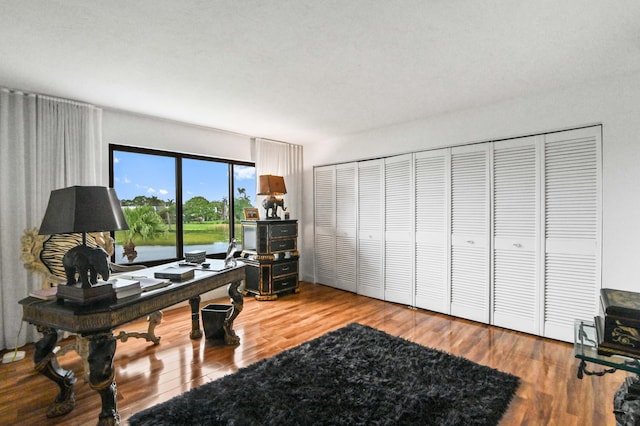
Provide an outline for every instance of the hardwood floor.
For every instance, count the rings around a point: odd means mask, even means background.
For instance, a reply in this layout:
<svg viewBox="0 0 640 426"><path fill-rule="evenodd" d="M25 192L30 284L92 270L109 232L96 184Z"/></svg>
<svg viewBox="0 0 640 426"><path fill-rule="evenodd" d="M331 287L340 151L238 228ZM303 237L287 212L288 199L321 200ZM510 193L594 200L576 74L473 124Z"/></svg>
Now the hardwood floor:
<svg viewBox="0 0 640 426"><path fill-rule="evenodd" d="M576 378L577 361L573 356L573 347L568 344L368 298L320 285L301 283L301 292L296 295L288 295L271 302L260 302L246 296L243 311L235 322L235 329L241 340L240 346L231 347L214 345L204 339L192 340L188 337L190 328L190 312L187 306L165 312L163 321L155 331L163 338L158 346L136 339L118 345L115 358L118 408L124 425L132 414L248 365L352 322L358 322L433 348L439 349L518 376L523 380L500 425L616 425L612 410L612 396L624 379L625 373L619 372L601 377ZM33 345L26 345L26 360L0 365L0 425L79 425L96 424L100 406L100 398L80 376L80 359L73 351L59 358L60 364L77 372L76 409L65 416L54 419L45 418L46 408L57 392L57 387L33 369ZM127 331L145 329L144 320L126 325Z"/></svg>

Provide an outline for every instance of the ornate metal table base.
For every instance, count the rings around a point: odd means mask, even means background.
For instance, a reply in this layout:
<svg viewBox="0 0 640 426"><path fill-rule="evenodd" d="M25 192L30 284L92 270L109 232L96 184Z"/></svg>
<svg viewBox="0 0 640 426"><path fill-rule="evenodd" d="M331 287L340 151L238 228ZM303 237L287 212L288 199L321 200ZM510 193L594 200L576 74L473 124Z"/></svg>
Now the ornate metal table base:
<svg viewBox="0 0 640 426"><path fill-rule="evenodd" d="M188 300L191 308L192 325L192 329L190 333L190 339L200 339L202 336L202 331L200 328L200 315L199 311L200 303L201 299L199 295Z"/></svg>
<svg viewBox="0 0 640 426"><path fill-rule="evenodd" d="M230 345L234 345L239 344L240 340L233 329L233 322L243 309L243 296L239 289L242 281L237 281L230 284L228 291L232 305L232 308L223 323L224 337L225 344ZM200 327L200 305L201 299L199 295L190 299L189 300L192 316L192 329L189 336L193 339L199 339L202 337L203 333Z"/></svg>
<svg viewBox="0 0 640 426"><path fill-rule="evenodd" d="M160 341L161 337L155 335L155 330L156 326L160 324L162 320L163 316L162 311L157 311L150 314L147 318L149 322L147 332L131 332L121 331L115 338L125 343L130 337L135 338L141 338L153 343L154 345L158 345Z"/></svg>
<svg viewBox="0 0 640 426"><path fill-rule="evenodd" d="M47 417L55 417L63 415L73 410L75 406L75 400L74 387L76 380L73 371L63 369L59 365L54 351L58 338L58 334L56 330L48 327L38 326L37 328L39 332L43 333L43 337L35 344L35 348L34 361L36 370L53 381L59 386L60 390L54 401L47 409Z"/></svg>
<svg viewBox="0 0 640 426"><path fill-rule="evenodd" d="M158 311L149 315L149 329L147 333L123 332L116 336L109 332L78 336L75 349L81 352L86 351L88 345L88 356L80 354L88 368L90 387L101 396L102 408L98 422L98 426L113 426L120 425L120 417L117 410L116 401L117 388L115 380L115 370L113 366L117 340L126 341L128 337L143 338L158 345L160 338L155 336L154 329L160 322L162 318L162 313ZM55 417L64 415L72 411L75 406L74 386L77 381L73 371L63 369L58 363L55 350L58 339L58 331L54 328L43 326L38 326L38 331L44 335L35 345L34 361L36 370L56 383L60 390L54 401L47 409L47 417ZM225 343L231 345L238 344L240 340L233 329L233 322L242 310L243 306L243 298L241 293L238 289L242 281L235 281L230 284L229 293L233 307L224 322ZM190 334L191 338L198 338L202 337L199 314L200 295L189 299L192 312L192 329Z"/></svg>
<svg viewBox="0 0 640 426"><path fill-rule="evenodd" d="M640 378L636 377L627 377L619 389L615 394L613 403L615 416L617 425L622 426L635 426L640 425Z"/></svg>
<svg viewBox="0 0 640 426"><path fill-rule="evenodd" d="M239 315L243 308L243 296L241 291L239 291L240 281L231 284L228 291L232 302L232 309L225 319L223 324L223 328L225 336L225 344L230 345L239 344L240 340L233 329L233 323L236 317Z"/></svg>
<svg viewBox="0 0 640 426"><path fill-rule="evenodd" d="M98 392L101 398L102 404L102 408L99 418L98 426L120 425L120 419L116 405L116 393L115 372L113 365L113 360L116 348L116 340L111 333L102 333L88 336L89 344L90 385L92 389Z"/></svg>
<svg viewBox="0 0 640 426"><path fill-rule="evenodd" d="M161 323L163 316L162 311L156 311L149 315L147 319L149 321L147 332L129 332L121 330L119 334L115 336L116 339L125 342L130 338L139 338L151 342L155 345L159 344L161 336L155 336L155 327ZM57 353L58 356L61 356L72 350L75 351L82 360L83 366L82 376L85 382L89 382L89 364L88 360L89 350L89 345L87 339L80 335L75 335L75 342L62 347L60 349Z"/></svg>
<svg viewBox="0 0 640 426"><path fill-rule="evenodd" d="M113 360L116 347L116 340L110 332L87 336L89 343L89 353L88 360L90 369L89 378L90 386L100 394L102 402L102 410L99 416L99 425L119 425L120 421L116 405L116 387L114 376ZM53 381L59 386L60 390L54 401L47 409L47 417L57 417L68 413L74 409L75 405L74 387L76 380L73 371L63 369L59 364L54 350L58 337L57 330L47 327L39 326L38 330L44 335L35 345L34 361L36 370Z"/></svg>

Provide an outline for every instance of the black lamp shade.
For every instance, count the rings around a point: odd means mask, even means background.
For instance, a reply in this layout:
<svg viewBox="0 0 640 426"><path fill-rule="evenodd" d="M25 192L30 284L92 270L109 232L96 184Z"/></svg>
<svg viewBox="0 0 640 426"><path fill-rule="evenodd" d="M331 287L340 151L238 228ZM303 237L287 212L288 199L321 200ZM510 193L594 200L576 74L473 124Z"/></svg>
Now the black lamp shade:
<svg viewBox="0 0 640 426"><path fill-rule="evenodd" d="M74 186L56 190L51 192L46 212L39 230L39 234L45 235L68 233L111 231L129 229L118 198L114 189L100 186Z"/></svg>

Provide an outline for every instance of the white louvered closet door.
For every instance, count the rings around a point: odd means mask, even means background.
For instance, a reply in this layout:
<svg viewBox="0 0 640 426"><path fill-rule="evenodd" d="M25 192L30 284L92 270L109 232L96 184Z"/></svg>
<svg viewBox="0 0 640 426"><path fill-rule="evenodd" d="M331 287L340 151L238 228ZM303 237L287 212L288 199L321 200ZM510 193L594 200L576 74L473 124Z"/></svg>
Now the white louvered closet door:
<svg viewBox="0 0 640 426"><path fill-rule="evenodd" d="M490 190L489 157L490 143L452 148L451 159L451 293L451 314L460 317L480 322L489 323L489 314L490 288L489 284L490 272L489 240L490 218Z"/></svg>
<svg viewBox="0 0 640 426"><path fill-rule="evenodd" d="M450 310L449 293L450 218L449 202L450 198L450 148L416 153L414 163L415 187L415 306L421 308L448 314Z"/></svg>
<svg viewBox="0 0 640 426"><path fill-rule="evenodd" d="M383 159L358 162L358 222L357 293L379 299L384 299L384 259L383 255L384 199L384 167Z"/></svg>
<svg viewBox="0 0 640 426"><path fill-rule="evenodd" d="M385 171L384 175L385 187L385 232L384 247L385 251L384 300L414 306L413 294L414 284L414 264L407 260L407 255L414 243L414 223L413 216L414 212L412 154L386 158L384 163Z"/></svg>
<svg viewBox="0 0 640 426"><path fill-rule="evenodd" d="M355 293L357 289L356 269L357 243L357 163L352 163L336 165L336 229L335 266L336 274L335 287Z"/></svg>
<svg viewBox="0 0 640 426"><path fill-rule="evenodd" d="M336 276L335 272L336 256L336 249L335 222L336 212L335 208L336 204L336 191L335 187L336 174L336 170L335 166L324 166L314 168L314 185L315 227L315 282L332 286L336 286Z"/></svg>
<svg viewBox="0 0 640 426"><path fill-rule="evenodd" d="M540 162L543 136L536 136L498 142L493 144L493 253L492 324L528 333L539 334L540 302L540 284L539 275L542 259L540 255L541 217L541 169Z"/></svg>
<svg viewBox="0 0 640 426"><path fill-rule="evenodd" d="M545 258L544 293L544 336L567 341L573 341L573 323L575 319L592 320L598 311L599 290L601 286L600 270L601 210L601 126L587 128L546 135L544 155L545 181Z"/></svg>

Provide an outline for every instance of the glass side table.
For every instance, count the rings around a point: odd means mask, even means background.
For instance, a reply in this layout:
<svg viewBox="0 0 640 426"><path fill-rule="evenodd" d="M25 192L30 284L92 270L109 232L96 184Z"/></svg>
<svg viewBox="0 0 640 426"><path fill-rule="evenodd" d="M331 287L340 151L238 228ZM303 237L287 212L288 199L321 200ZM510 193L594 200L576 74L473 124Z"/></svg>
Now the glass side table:
<svg viewBox="0 0 640 426"><path fill-rule="evenodd" d="M624 426L633 426L640 425L640 363L639 359L618 355L607 356L598 354L597 347L597 337L595 325L593 321L576 320L574 324L574 356L580 360L577 376L580 380L586 375L601 376L621 370L634 373L635 377L627 377L614 396L614 413L617 425ZM587 362L608 367L597 371L587 369Z"/></svg>

